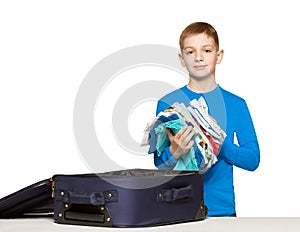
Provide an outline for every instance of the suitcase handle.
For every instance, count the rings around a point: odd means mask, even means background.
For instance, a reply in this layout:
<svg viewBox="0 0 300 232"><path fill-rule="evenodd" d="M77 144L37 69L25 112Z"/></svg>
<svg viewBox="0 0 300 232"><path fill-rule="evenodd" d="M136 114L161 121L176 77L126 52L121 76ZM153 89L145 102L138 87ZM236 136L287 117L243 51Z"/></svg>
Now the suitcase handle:
<svg viewBox="0 0 300 232"><path fill-rule="evenodd" d="M163 189L159 190L158 191L157 198L158 202L173 202L177 200L188 198L191 198L193 195L193 190L192 185L188 185L188 186L180 188Z"/></svg>
<svg viewBox="0 0 300 232"><path fill-rule="evenodd" d="M58 217L54 221L58 223L69 224L82 225L95 226L108 227L112 227L112 218L110 214L109 209L104 205L97 205L99 206L91 205L73 204L69 203L71 204L63 204L58 213Z"/></svg>
<svg viewBox="0 0 300 232"><path fill-rule="evenodd" d="M118 194L117 190L111 190L109 191L98 192L90 193L80 193L68 191L61 191L61 195L64 203L80 204L84 204L99 205L103 205L106 203L114 202L118 202Z"/></svg>

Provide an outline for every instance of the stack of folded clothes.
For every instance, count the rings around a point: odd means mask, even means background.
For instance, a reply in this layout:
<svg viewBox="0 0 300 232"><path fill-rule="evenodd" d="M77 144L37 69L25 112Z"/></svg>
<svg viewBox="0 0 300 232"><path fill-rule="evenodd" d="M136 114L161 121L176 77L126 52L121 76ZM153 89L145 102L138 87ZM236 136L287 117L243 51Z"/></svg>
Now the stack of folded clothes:
<svg viewBox="0 0 300 232"><path fill-rule="evenodd" d="M184 126L191 126L195 129L194 145L188 153L184 154L179 158L175 167L173 168L176 170L197 170L203 173L209 169L217 161L217 157L221 146L226 136L226 134L216 122L209 116L207 104L202 96L197 100L193 99L188 107L181 103L176 102L169 108L158 114L156 118L147 124L141 144L141 146L150 145L148 153L150 154L154 153L159 157L170 144L168 136L166 132L166 128L170 128L174 135ZM199 160L199 154L203 158Z"/></svg>

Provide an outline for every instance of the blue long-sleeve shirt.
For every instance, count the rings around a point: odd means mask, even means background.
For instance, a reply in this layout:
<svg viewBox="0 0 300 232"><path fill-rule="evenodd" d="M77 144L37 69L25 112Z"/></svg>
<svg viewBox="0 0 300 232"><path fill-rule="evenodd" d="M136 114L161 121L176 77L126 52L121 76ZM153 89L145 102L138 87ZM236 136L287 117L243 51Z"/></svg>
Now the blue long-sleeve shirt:
<svg viewBox="0 0 300 232"><path fill-rule="evenodd" d="M199 99L201 95L204 97L208 106L209 113L218 123L221 128L226 132L227 136L224 141L218 156L218 162L211 167L204 175L204 201L208 209L208 216L227 216L235 214L235 198L233 180L233 165L246 170L253 171L258 167L260 160L260 153L259 146L255 130L251 116L245 100L225 90L218 85L214 90L206 93L196 93L190 90L185 86L166 95L158 101L156 114L166 109L176 102L183 103L188 106L190 101L194 99ZM170 152L168 146L160 156L154 155L154 163L160 169L173 169L177 161ZM234 133L236 136L238 144L234 144Z"/></svg>

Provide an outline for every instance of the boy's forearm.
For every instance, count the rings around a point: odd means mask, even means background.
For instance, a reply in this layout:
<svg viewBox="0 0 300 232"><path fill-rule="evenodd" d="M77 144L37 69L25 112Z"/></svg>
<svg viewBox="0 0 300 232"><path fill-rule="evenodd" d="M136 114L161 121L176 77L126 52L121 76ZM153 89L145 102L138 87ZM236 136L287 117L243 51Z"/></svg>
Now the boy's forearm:
<svg viewBox="0 0 300 232"><path fill-rule="evenodd" d="M234 144L229 140L225 139L222 148L218 157L233 165L246 170L253 171L259 166L260 158L260 154L259 147L257 141L258 140L251 141L248 143L242 146L237 146L239 145Z"/></svg>
<svg viewBox="0 0 300 232"><path fill-rule="evenodd" d="M163 153L159 156L156 155L158 154L154 154L154 163L157 168L161 170L170 170L174 168L177 162L178 161L174 158L169 149L169 147L167 147Z"/></svg>

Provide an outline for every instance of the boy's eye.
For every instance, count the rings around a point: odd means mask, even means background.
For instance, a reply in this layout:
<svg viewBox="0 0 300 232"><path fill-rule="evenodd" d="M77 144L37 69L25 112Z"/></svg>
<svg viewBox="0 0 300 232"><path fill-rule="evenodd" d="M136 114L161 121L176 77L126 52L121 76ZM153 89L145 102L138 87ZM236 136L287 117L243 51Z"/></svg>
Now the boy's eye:
<svg viewBox="0 0 300 232"><path fill-rule="evenodd" d="M213 52L209 49L205 49L205 52L208 53Z"/></svg>
<svg viewBox="0 0 300 232"><path fill-rule="evenodd" d="M186 54L189 55L193 54L193 51L186 51Z"/></svg>

